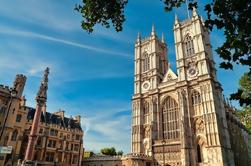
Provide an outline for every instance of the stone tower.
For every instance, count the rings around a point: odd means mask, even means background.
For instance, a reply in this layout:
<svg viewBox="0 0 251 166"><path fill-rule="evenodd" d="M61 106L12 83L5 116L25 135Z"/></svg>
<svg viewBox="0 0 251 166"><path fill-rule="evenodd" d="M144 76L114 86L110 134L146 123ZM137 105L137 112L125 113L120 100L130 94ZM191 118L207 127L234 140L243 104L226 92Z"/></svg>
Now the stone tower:
<svg viewBox="0 0 251 166"><path fill-rule="evenodd" d="M180 101L181 121L181 159L183 159L182 164L186 165L198 163L206 163L222 165L230 165L233 163L232 152L228 149L231 149L229 135L227 128L227 123L224 106L223 107L222 89L220 83L217 81L216 76L215 64L213 58L208 30L204 27L204 23L198 15L195 8L192 13L192 18L184 21L180 23L176 15L174 27L174 33L176 56L177 74L178 72L177 88Z"/></svg>
<svg viewBox="0 0 251 166"><path fill-rule="evenodd" d="M233 151L231 150L230 139L227 122L226 112L228 112L228 108L224 106L224 101L221 86L216 77L216 72L210 43L208 30L206 29L202 20L195 10L193 10L191 19L180 22L176 15L174 26L174 36L176 55L177 74L169 67L167 57L167 48L164 39L159 40L153 27L150 37L142 40L139 34L135 45L135 55L134 94L132 100L132 153L141 153L153 156L156 161L159 165L181 165L185 166L198 165L234 165L233 156Z"/></svg>
<svg viewBox="0 0 251 166"><path fill-rule="evenodd" d="M133 107L132 138L132 151L139 153L145 153L151 156L152 152L151 146L152 146L151 140L157 138L157 126L156 122L157 114L152 112L155 108L156 104L154 106L153 101L155 100L154 95L157 92L159 83L163 80L164 75L167 70L167 61L166 56L167 52L167 48L163 38L161 40L157 37L154 26L152 26L151 34L149 38L142 40L139 33L135 46L135 61L134 59L135 67L135 71L134 80L135 78L134 87ZM148 93L152 91L154 93Z"/></svg>
<svg viewBox="0 0 251 166"><path fill-rule="evenodd" d="M17 97L22 97L22 94L25 86L26 80L26 76L22 75L23 74L18 74L18 76L17 74L14 82L13 85L13 90L15 90Z"/></svg>

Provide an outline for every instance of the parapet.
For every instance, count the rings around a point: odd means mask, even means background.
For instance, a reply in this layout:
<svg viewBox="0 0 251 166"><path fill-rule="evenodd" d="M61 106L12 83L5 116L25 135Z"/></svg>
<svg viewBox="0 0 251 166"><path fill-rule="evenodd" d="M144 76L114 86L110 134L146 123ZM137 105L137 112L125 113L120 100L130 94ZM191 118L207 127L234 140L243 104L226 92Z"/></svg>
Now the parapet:
<svg viewBox="0 0 251 166"><path fill-rule="evenodd" d="M121 157L123 156L114 156L100 155L96 155L98 156L93 156L85 159L83 160L94 161L110 161L121 160Z"/></svg>
<svg viewBox="0 0 251 166"><path fill-rule="evenodd" d="M124 160L128 159L141 160L150 160L154 159L150 156L146 155L142 153L131 153L121 156L112 156L100 155L94 156L84 159L86 161L109 161Z"/></svg>
<svg viewBox="0 0 251 166"><path fill-rule="evenodd" d="M4 93L10 93L12 89L8 86L7 86L0 84L0 91Z"/></svg>
<svg viewBox="0 0 251 166"><path fill-rule="evenodd" d="M125 154L127 155L122 156L122 159L141 159L148 160L152 160L152 156L147 155L142 153L128 153L130 154Z"/></svg>

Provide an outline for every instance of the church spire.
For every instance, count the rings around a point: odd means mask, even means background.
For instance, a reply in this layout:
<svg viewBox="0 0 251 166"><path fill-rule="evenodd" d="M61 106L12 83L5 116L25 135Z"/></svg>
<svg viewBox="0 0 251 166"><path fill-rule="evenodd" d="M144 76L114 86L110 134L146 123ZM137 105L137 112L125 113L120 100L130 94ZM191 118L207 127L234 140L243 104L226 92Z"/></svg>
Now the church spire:
<svg viewBox="0 0 251 166"><path fill-rule="evenodd" d="M175 25L179 23L179 20L177 14L175 12Z"/></svg>
<svg viewBox="0 0 251 166"><path fill-rule="evenodd" d="M138 33L136 42L140 42L141 40L141 35L139 31Z"/></svg>
<svg viewBox="0 0 251 166"><path fill-rule="evenodd" d="M154 23L152 26L152 30L151 35L154 36L156 35L155 27Z"/></svg>
<svg viewBox="0 0 251 166"><path fill-rule="evenodd" d="M163 32L162 34L162 38L161 39L162 43L165 43L165 37Z"/></svg>
<svg viewBox="0 0 251 166"><path fill-rule="evenodd" d="M195 7L193 7L192 16L194 17L198 17L198 15L197 11Z"/></svg>

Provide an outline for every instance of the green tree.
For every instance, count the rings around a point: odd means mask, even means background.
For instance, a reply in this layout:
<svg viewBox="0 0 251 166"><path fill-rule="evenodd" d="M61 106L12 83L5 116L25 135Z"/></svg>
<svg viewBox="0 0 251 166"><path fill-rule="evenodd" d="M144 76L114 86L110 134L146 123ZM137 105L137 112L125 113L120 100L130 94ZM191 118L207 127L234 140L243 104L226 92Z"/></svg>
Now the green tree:
<svg viewBox="0 0 251 166"><path fill-rule="evenodd" d="M238 100L241 106L245 106L243 107L249 109L251 108L250 104L251 102L251 77L249 73L244 73L244 74L241 78L239 82L239 88L237 92L237 93L231 95L230 99L233 100Z"/></svg>
<svg viewBox="0 0 251 166"><path fill-rule="evenodd" d="M81 5L79 4L75 6L75 10L76 10L81 13L83 19L81 25L83 29L88 31L89 33L93 31L93 27L97 24L100 24L107 28L109 28L111 23L116 30L117 31L122 31L122 25L125 20L124 11L125 5L127 4L127 0L82 0L82 4Z"/></svg>
<svg viewBox="0 0 251 166"><path fill-rule="evenodd" d="M246 126L249 131L251 132L251 105L250 107L251 99L251 78L249 74L248 73L244 73L244 74L241 78L239 82L239 84L240 88L239 88L237 93L231 95L231 99L234 100L239 100L240 104L242 107L242 109L238 111L237 110L237 115L240 119L242 123Z"/></svg>
<svg viewBox="0 0 251 166"><path fill-rule="evenodd" d="M226 69L233 69L233 64L239 64L243 65L248 66L249 70L248 74L251 76L251 35L250 31L251 27L251 18L250 20L251 12L251 0L210 0L204 7L204 11L208 14L205 23L206 27L211 31L215 28L223 30L226 39L224 43L219 47L216 50L222 60L219 67ZM122 31L125 19L124 10L128 0L82 0L81 4L77 4L75 8L82 16L82 28L90 33L93 32L93 28L96 24L100 24L108 29L112 25L117 32ZM170 11L174 8L178 8L187 1L185 0L160 0L165 6L165 11ZM190 10L198 7L198 0L188 0L188 5ZM242 98L238 98L239 102L241 103ZM142 4L144 1L142 0Z"/></svg>
<svg viewBox="0 0 251 166"><path fill-rule="evenodd" d="M117 155L116 151L117 150L113 147L109 148L104 148L100 150L101 154L113 156Z"/></svg>
<svg viewBox="0 0 251 166"><path fill-rule="evenodd" d="M237 111L237 115L240 119L242 123L246 126L250 133L251 133L251 107L245 107L241 110Z"/></svg>
<svg viewBox="0 0 251 166"><path fill-rule="evenodd" d="M117 152L117 155L122 156L123 155L123 151L121 150Z"/></svg>

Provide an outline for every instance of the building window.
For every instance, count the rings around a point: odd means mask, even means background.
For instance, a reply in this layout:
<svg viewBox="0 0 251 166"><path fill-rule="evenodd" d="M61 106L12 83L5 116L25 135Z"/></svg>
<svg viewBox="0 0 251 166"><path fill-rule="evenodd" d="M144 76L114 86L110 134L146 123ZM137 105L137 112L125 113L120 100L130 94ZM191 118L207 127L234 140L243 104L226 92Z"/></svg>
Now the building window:
<svg viewBox="0 0 251 166"><path fill-rule="evenodd" d="M76 155L74 155L73 158L72 164L77 164L78 160L78 156Z"/></svg>
<svg viewBox="0 0 251 166"><path fill-rule="evenodd" d="M76 134L76 140L80 140L80 135Z"/></svg>
<svg viewBox="0 0 251 166"><path fill-rule="evenodd" d="M201 97L199 92L194 90L193 89L191 96L192 102L192 106L195 106L201 103Z"/></svg>
<svg viewBox="0 0 251 166"><path fill-rule="evenodd" d="M166 139L175 139L179 138L179 111L177 102L173 99L171 97L167 97L164 101L162 107L162 119L163 125L162 123L163 129L163 137Z"/></svg>
<svg viewBox="0 0 251 166"><path fill-rule="evenodd" d="M54 160L54 153L50 152L47 152L46 155L46 161L53 162Z"/></svg>
<svg viewBox="0 0 251 166"><path fill-rule="evenodd" d="M18 135L18 131L15 129L12 134L11 141L16 141Z"/></svg>
<svg viewBox="0 0 251 166"><path fill-rule="evenodd" d="M57 147L56 146L56 141L54 140L50 140L49 139L48 144L47 146L53 148Z"/></svg>
<svg viewBox="0 0 251 166"><path fill-rule="evenodd" d="M63 149L63 141L61 141L60 144L59 149Z"/></svg>
<svg viewBox="0 0 251 166"><path fill-rule="evenodd" d="M40 137L38 137L37 141L37 145L40 146L42 145L42 138Z"/></svg>
<svg viewBox="0 0 251 166"><path fill-rule="evenodd" d="M144 72L150 69L150 56L146 53L144 53L142 59L142 71Z"/></svg>
<svg viewBox="0 0 251 166"><path fill-rule="evenodd" d="M4 113L6 109L6 108L2 106L2 108L0 105L0 113Z"/></svg>
<svg viewBox="0 0 251 166"><path fill-rule="evenodd" d="M9 138L10 137L6 136L4 138L4 144L2 145L7 146Z"/></svg>
<svg viewBox="0 0 251 166"><path fill-rule="evenodd" d="M22 116L21 114L17 114L16 118L16 122L21 122Z"/></svg>
<svg viewBox="0 0 251 166"><path fill-rule="evenodd" d="M60 138L63 138L63 133L60 133Z"/></svg>
<svg viewBox="0 0 251 166"><path fill-rule="evenodd" d="M66 144L65 150L67 150L68 152L69 148L69 143L67 141Z"/></svg>
<svg viewBox="0 0 251 166"><path fill-rule="evenodd" d="M160 71L164 72L163 71L162 69L163 63L162 65L163 62L160 56L159 57L159 67Z"/></svg>
<svg viewBox="0 0 251 166"><path fill-rule="evenodd" d="M193 90L191 94L191 101L193 109L193 112L194 116L201 115L203 112L202 113L203 109L201 109L200 105L202 101L201 98L200 93L198 91L194 90Z"/></svg>
<svg viewBox="0 0 251 166"><path fill-rule="evenodd" d="M202 161L202 157L201 148L199 144L197 146L197 159L198 163L201 163Z"/></svg>
<svg viewBox="0 0 251 166"><path fill-rule="evenodd" d="M184 43L184 48L185 56L188 57L192 56L194 53L194 47L192 37L189 35L188 34L185 38Z"/></svg>
<svg viewBox="0 0 251 166"><path fill-rule="evenodd" d="M145 102L143 106L143 109L144 121L143 123L146 124L149 122L149 103L147 102Z"/></svg>
<svg viewBox="0 0 251 166"><path fill-rule="evenodd" d="M50 135L53 136L57 136L58 132L57 130L53 129L50 130Z"/></svg>
<svg viewBox="0 0 251 166"><path fill-rule="evenodd" d="M80 145L76 144L74 146L74 151L78 151L79 150L79 146Z"/></svg>
<svg viewBox="0 0 251 166"><path fill-rule="evenodd" d="M40 135L41 134L43 133L43 129L41 128L39 131Z"/></svg>

